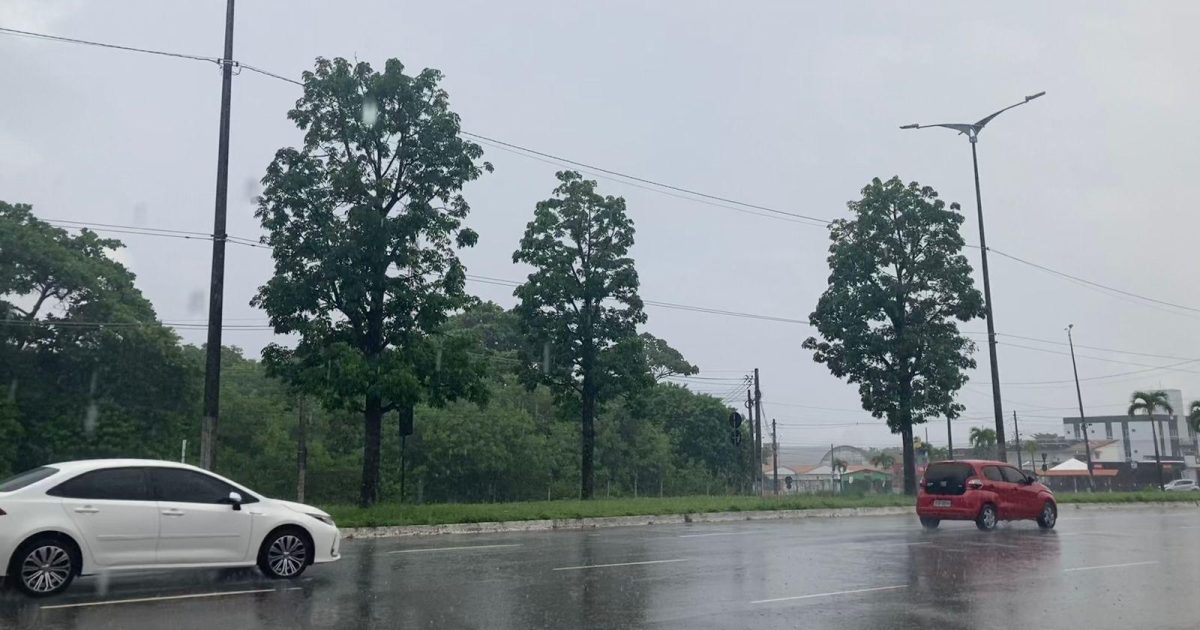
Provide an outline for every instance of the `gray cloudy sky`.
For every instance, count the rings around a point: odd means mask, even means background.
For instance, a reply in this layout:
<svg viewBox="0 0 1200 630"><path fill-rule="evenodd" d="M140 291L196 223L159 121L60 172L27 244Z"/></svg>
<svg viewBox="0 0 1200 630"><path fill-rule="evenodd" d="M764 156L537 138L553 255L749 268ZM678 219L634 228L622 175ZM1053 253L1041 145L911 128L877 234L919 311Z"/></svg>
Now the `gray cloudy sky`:
<svg viewBox="0 0 1200 630"><path fill-rule="evenodd" d="M573 159L734 199L821 217L845 216L845 204L874 176L916 179L967 207L967 241L977 242L968 143L944 130L899 131L900 123L971 121L1039 90L1049 95L1000 118L984 132L979 146L989 242L995 249L1135 293L1198 308L1195 194L1200 86L1194 79L1200 4L1185 2L960 3L608 2L576 7L564 2L339 2L242 0L236 17L235 59L296 78L318 56L356 57L376 65L396 56L411 69L438 67L467 130ZM0 200L31 203L41 217L211 232L220 77L216 65L0 35ZM806 319L826 281L824 229L739 213L602 179L603 191L625 196L638 229L636 257L646 299ZM799 347L809 327L649 307L648 330L667 339L712 378L729 378L759 366L768 416L779 419L784 444L895 445L899 441L860 410L854 389L832 377ZM1080 344L1183 358L1199 357L1198 314L1087 288L997 256L991 262L998 332L1059 341L1072 321ZM221 55L224 2L3 0L0 26L208 56ZM556 166L485 146L497 170L466 189L480 246L463 254L472 274L521 279L510 258L535 202L549 195ZM274 150L300 141L284 114L298 96L298 87L245 71L234 79L229 233L257 237L251 198ZM127 243L126 259L164 321L205 319L210 243L116 234ZM999 347L1006 411L1023 413L1022 431L1057 430L1075 403L1069 361L1060 346L1003 337L1012 344ZM1084 382L1088 413L1119 413L1133 388L1171 387L1200 398L1200 363ZM265 321L247 302L271 271L266 250L229 247L225 314L232 325ZM1080 377L1090 378L1176 364L1181 360L1080 349ZM967 416L955 424L956 442L991 418L986 349L981 345L978 370L962 394ZM224 339L254 354L272 337L262 330L230 330ZM475 293L509 306L511 289L478 283ZM724 394L736 383L697 380L696 388ZM933 442L945 444L945 423L928 427ZM201 343L203 331L182 331L187 342ZM981 333L981 320L963 327Z"/></svg>

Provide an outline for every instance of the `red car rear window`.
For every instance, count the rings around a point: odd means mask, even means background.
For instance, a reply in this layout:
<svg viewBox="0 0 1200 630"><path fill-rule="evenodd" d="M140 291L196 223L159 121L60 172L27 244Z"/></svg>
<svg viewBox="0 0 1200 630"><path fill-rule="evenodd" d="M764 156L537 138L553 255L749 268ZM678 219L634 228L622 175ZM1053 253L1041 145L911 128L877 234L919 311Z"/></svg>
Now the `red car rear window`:
<svg viewBox="0 0 1200 630"><path fill-rule="evenodd" d="M965 490L965 481L975 473L971 464L950 462L943 462L930 465L926 470L924 478L926 492L933 494L962 494Z"/></svg>

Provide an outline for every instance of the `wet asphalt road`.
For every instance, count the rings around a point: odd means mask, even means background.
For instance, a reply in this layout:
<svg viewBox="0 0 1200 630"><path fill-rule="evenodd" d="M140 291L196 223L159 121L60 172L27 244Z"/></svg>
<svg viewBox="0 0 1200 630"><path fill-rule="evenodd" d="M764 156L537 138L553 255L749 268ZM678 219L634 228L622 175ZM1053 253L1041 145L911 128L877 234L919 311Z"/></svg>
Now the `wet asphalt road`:
<svg viewBox="0 0 1200 630"><path fill-rule="evenodd" d="M313 567L298 582L268 582L252 571L228 575L215 572L160 573L83 579L57 599L32 601L10 591L0 595L0 628L88 629L443 628L1135 628L1200 628L1200 509L1144 509L1106 512L1064 512L1055 531L1043 532L1030 522L1003 525L993 533L978 532L971 523L944 523L938 531L924 532L913 517L878 517L644 527L581 531L347 541L341 562Z"/></svg>

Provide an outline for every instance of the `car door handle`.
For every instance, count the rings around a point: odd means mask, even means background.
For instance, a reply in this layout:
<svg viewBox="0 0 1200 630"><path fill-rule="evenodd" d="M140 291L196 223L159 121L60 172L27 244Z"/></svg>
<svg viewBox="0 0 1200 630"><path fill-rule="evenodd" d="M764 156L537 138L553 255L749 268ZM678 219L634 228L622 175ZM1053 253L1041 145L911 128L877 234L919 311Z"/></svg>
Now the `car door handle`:
<svg viewBox="0 0 1200 630"><path fill-rule="evenodd" d="M183 516L184 512L180 510L168 509L170 510L164 510L160 512L164 516L171 516L176 517Z"/></svg>
<svg viewBox="0 0 1200 630"><path fill-rule="evenodd" d="M98 513L99 509L89 506L85 506L83 507L78 507L74 508L74 512L83 514L87 514Z"/></svg>

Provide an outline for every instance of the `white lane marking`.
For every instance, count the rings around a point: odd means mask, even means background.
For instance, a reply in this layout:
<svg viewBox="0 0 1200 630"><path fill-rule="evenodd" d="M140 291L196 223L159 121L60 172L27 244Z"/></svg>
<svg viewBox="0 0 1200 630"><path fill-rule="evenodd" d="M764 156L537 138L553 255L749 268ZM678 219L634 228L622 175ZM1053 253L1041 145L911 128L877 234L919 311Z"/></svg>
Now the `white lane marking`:
<svg viewBox="0 0 1200 630"><path fill-rule="evenodd" d="M521 546L521 544L496 544L494 545L478 545L450 547L398 550L386 552L388 554L421 553L424 552L450 551L477 549L508 548Z"/></svg>
<svg viewBox="0 0 1200 630"><path fill-rule="evenodd" d="M645 565L671 563L684 562L689 560L685 558L680 559L658 560L608 564L576 566L568 567L562 567L551 569L555 571L575 570L626 566Z"/></svg>
<svg viewBox="0 0 1200 630"><path fill-rule="evenodd" d="M726 532L719 532L699 534L690 534L678 535L678 538L691 538L702 537L721 536L744 535L759 533L763 533L762 530L746 530L748 531Z"/></svg>
<svg viewBox="0 0 1200 630"><path fill-rule="evenodd" d="M1158 561L1144 561L1142 562L1137 562L1094 566L1070 568L1063 571L1066 572L1073 572L1095 570L1113 568L1119 568L1152 565L1158 564Z"/></svg>
<svg viewBox="0 0 1200 630"><path fill-rule="evenodd" d="M895 585L888 586L858 589L803 595L759 600L749 602L752 604L758 604L807 599L843 595L882 591L893 590L908 588L908 585Z"/></svg>
<svg viewBox="0 0 1200 630"><path fill-rule="evenodd" d="M206 598L241 595L301 590L301 587L290 587L283 589L260 589L236 591L230 591L172 596L163 596L118 600L113 600L44 606L39 607L43 610L62 609L85 607L115 605L189 599Z"/></svg>
<svg viewBox="0 0 1200 630"><path fill-rule="evenodd" d="M1018 545L1009 544L1003 543L992 543L970 542L963 542L960 544L966 545L984 547L993 547L1012 548L1017 549L1022 548Z"/></svg>
<svg viewBox="0 0 1200 630"><path fill-rule="evenodd" d="M931 541L926 541L924 542L912 542L904 543L904 545L909 546L924 545L928 545L935 544Z"/></svg>

